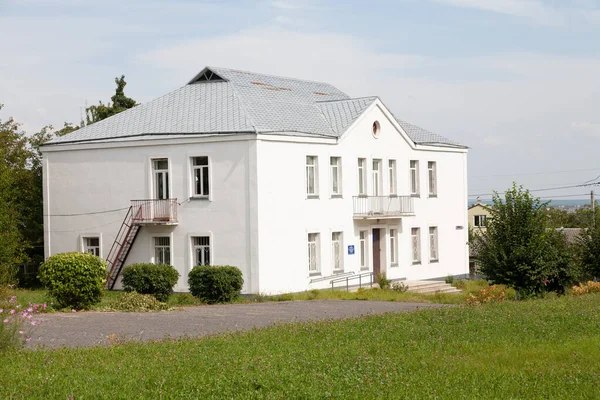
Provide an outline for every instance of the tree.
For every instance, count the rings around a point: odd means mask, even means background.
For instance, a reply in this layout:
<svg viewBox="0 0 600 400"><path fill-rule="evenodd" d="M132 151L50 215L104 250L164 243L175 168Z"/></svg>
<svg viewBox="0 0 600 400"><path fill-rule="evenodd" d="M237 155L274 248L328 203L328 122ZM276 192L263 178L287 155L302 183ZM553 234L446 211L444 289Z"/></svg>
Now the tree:
<svg viewBox="0 0 600 400"><path fill-rule="evenodd" d="M587 279L591 279L600 277L600 216L598 216L593 227L591 227L583 231L577 239L578 250L577 254L579 262L582 268L583 278Z"/></svg>
<svg viewBox="0 0 600 400"><path fill-rule="evenodd" d="M554 229L547 229L545 208L547 204L534 197L526 190L513 184L512 188L505 193L504 202L496 192L493 197L493 206L489 209L492 215L489 219L486 231L478 238L480 248L479 253L482 273L495 284L504 284L514 288L517 292L517 296L537 295L549 290L564 291L564 287L570 283L573 278L573 271L570 271L572 259L567 251L568 246L563 236Z"/></svg>
<svg viewBox="0 0 600 400"><path fill-rule="evenodd" d="M117 86L115 93L111 98L112 102L113 103L103 104L101 100L98 105L93 105L87 108L86 109L86 117L88 125L107 118L133 107L137 105L136 101L124 95L124 88L126 85L124 74L119 78L115 78L115 82Z"/></svg>

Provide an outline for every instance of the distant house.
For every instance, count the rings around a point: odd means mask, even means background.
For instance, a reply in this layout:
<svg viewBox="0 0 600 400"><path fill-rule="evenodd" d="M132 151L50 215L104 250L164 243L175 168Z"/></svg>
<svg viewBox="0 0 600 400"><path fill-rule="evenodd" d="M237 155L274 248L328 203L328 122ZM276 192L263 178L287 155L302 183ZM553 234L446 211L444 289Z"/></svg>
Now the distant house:
<svg viewBox="0 0 600 400"><path fill-rule="evenodd" d="M244 281L243 293L277 293L329 287L334 278L353 276L366 280L381 272L393 279L427 279L466 274L468 270L467 225L466 147L396 118L378 97L352 98L330 84L219 68L206 67L181 88L156 99L56 139L43 147L45 256L66 251L91 252L109 260L109 287L119 287L121 268L131 263L148 262L172 264L182 275L175 289L186 292L188 273L196 265L234 265L242 270Z"/></svg>
<svg viewBox="0 0 600 400"><path fill-rule="evenodd" d="M483 204L482 200L478 199L476 204L471 205L468 209L468 220L469 228L476 232L482 232L486 230L488 220L491 216L490 207L487 205Z"/></svg>

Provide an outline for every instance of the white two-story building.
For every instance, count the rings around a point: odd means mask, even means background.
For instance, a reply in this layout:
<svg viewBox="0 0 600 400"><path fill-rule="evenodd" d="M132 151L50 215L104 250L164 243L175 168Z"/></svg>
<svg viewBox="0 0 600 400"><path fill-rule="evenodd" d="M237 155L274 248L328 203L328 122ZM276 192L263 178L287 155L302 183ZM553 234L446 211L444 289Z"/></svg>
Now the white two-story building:
<svg viewBox="0 0 600 400"><path fill-rule="evenodd" d="M244 274L244 293L277 293L329 287L334 279L349 276L352 285L369 279L368 273L386 273L390 279L431 279L468 273L467 170L467 148L396 118L377 97L352 98L329 84L218 68L206 67L186 85L159 98L56 139L43 147L45 236L45 255L74 251L91 252L109 260L109 287L119 287L119 274L123 266L140 262L171 263L181 274L176 291L187 291L187 274L197 264L238 266Z"/></svg>

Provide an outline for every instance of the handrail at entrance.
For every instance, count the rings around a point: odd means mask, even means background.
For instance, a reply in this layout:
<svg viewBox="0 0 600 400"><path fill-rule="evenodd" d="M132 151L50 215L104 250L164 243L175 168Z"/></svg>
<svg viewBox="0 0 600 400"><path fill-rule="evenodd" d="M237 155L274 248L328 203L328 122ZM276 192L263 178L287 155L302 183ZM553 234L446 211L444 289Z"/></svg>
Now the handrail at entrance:
<svg viewBox="0 0 600 400"><path fill-rule="evenodd" d="M334 289L334 284L340 282L346 282L346 288L348 292L349 290L349 281L358 279L359 281L359 288L363 287L362 286L362 278L368 276L369 278L369 283L372 288L373 280L373 272L367 272L360 274L356 275L352 275L345 277L340 278L331 280L330 282L332 292Z"/></svg>

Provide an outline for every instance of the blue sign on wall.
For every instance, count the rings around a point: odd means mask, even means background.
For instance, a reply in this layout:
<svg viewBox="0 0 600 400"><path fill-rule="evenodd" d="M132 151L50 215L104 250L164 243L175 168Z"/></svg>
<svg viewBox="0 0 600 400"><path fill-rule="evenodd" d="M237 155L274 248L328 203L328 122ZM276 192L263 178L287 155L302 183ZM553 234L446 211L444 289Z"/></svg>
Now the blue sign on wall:
<svg viewBox="0 0 600 400"><path fill-rule="evenodd" d="M350 255L354 255L355 253L355 246L353 245L348 245L348 254Z"/></svg>

